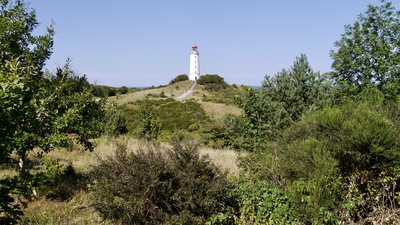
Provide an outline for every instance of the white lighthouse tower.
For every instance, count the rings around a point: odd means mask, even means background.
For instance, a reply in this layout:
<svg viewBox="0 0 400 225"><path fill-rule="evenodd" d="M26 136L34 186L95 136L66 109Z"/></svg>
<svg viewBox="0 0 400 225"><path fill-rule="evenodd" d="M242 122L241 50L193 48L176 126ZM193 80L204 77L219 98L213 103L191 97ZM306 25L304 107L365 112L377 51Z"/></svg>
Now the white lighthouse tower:
<svg viewBox="0 0 400 225"><path fill-rule="evenodd" d="M195 81L200 77L199 57L199 53L197 50L197 45L193 43L192 48L190 55L190 68L189 79Z"/></svg>

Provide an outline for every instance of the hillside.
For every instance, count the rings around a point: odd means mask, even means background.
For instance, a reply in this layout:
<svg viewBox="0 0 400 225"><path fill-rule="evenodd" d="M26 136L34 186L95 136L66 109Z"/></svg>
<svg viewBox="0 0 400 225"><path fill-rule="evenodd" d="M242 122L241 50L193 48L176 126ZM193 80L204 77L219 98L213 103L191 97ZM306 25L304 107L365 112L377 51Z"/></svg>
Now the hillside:
<svg viewBox="0 0 400 225"><path fill-rule="evenodd" d="M110 97L110 100L115 101L117 104L122 105L128 103L132 103L139 100L149 99L150 100L158 100L168 98L172 98L178 101L184 102L189 100L193 100L200 104L208 116L212 119L218 119L227 113L237 115L241 115L241 110L236 105L229 103L223 103L223 100L218 98L223 98L227 100L226 96L221 97L221 92L212 92L205 90L203 85L196 85L192 93L185 98L181 99L175 98L186 92L190 88L194 81L181 81L167 86L130 92L124 95ZM246 90L243 85L242 87L237 88L237 92L242 92ZM230 95L230 100L233 101L234 96Z"/></svg>

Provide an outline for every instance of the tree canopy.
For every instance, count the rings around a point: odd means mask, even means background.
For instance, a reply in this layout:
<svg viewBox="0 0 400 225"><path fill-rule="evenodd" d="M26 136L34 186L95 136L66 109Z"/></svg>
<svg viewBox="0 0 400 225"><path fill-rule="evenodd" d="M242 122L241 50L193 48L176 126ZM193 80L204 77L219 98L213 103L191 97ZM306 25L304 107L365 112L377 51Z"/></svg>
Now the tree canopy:
<svg viewBox="0 0 400 225"><path fill-rule="evenodd" d="M46 34L37 36L32 34L39 24L34 10L28 8L23 1L12 1L2 0L0 4L0 128L0 163L8 162L13 151L20 157L20 179L6 178L0 181L0 209L5 213L0 213L0 223L14 224L19 218L21 205L14 203L14 199L10 198L10 194L28 194L30 185L23 183L32 177L25 169L24 163L27 152L37 148L42 149L45 153L58 146L69 146L75 141L81 144L87 149L93 149L92 139L99 136L102 132L103 127L101 124L105 117L104 101L95 101L85 76L78 76L70 69L68 60L64 67L57 70L56 76L48 76L43 73L45 63L52 53L53 45L54 30L51 24L47 29Z"/></svg>
<svg viewBox="0 0 400 225"><path fill-rule="evenodd" d="M341 39L335 42L337 50L330 53L333 60L332 67L332 76L338 86L345 91L356 94L361 92L364 87L371 86L375 87L389 95L395 95L399 93L400 53L400 12L395 10L391 3L382 0L382 5L378 6L369 5L367 11L359 15L357 20L351 25L345 26L345 31L342 35Z"/></svg>

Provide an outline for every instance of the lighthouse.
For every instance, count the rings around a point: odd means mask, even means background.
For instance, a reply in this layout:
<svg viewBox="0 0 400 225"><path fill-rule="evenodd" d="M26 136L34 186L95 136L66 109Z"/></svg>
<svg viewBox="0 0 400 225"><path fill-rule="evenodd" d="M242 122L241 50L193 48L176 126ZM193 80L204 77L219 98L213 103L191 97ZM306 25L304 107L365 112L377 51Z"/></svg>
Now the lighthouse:
<svg viewBox="0 0 400 225"><path fill-rule="evenodd" d="M189 79L195 81L200 77L199 57L199 53L197 49L197 45L193 43L192 48L190 55L190 64Z"/></svg>

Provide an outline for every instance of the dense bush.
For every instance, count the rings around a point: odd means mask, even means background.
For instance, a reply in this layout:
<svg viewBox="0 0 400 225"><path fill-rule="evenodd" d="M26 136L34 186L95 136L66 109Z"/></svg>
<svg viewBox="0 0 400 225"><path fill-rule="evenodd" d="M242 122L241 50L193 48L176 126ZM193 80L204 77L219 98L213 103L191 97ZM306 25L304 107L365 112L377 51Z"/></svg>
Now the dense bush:
<svg viewBox="0 0 400 225"><path fill-rule="evenodd" d="M342 106L326 107L322 110L304 117L301 121L288 128L275 142L269 142L265 150L250 154L241 160L241 165L244 170L278 184L282 189L286 191L297 212L296 217L308 223L316 222L324 224L332 224L336 221L340 220L345 223L373 221L379 219L390 221L398 221L399 217L395 213L398 209L400 188L396 185L400 180L399 168L400 152L398 137L399 133L399 110L397 105L387 105L374 101L374 103L366 102L351 102Z"/></svg>
<svg viewBox="0 0 400 225"><path fill-rule="evenodd" d="M121 94L126 94L128 92L128 88L125 86L121 86L121 87L117 89L117 93L118 92Z"/></svg>
<svg viewBox="0 0 400 225"><path fill-rule="evenodd" d="M117 91L116 88L110 87L108 86L92 85L92 94L97 97L108 97L115 96Z"/></svg>
<svg viewBox="0 0 400 225"><path fill-rule="evenodd" d="M222 90L228 87L229 86L224 80L224 78L216 74L205 74L207 75L200 76L200 77L197 81L198 84L200 85L204 85L204 90L215 92Z"/></svg>
<svg viewBox="0 0 400 225"><path fill-rule="evenodd" d="M112 87L108 86L96 85L92 85L92 94L97 97L109 97L116 96L118 92L119 93L121 94L125 94L128 92L128 88L126 86L122 86L119 88Z"/></svg>
<svg viewBox="0 0 400 225"><path fill-rule="evenodd" d="M98 166L94 167L91 176L93 182L90 188L90 196L92 205L100 214L103 218L126 224L202 224L214 214L225 212L231 199L226 199L225 194L232 189L232 184L228 181L226 172L222 171L210 161L208 157L199 155L196 145L183 146L174 141L172 149L160 149L153 146L147 146L139 149L135 152L127 152L126 145L120 144L115 156L101 160Z"/></svg>
<svg viewBox="0 0 400 225"><path fill-rule="evenodd" d="M189 80L189 79L188 75L184 74L180 74L182 75L178 75L177 77L170 81L169 85L171 85L178 82L185 81Z"/></svg>
<svg viewBox="0 0 400 225"><path fill-rule="evenodd" d="M288 194L275 184L264 179L250 179L247 177L243 177L237 181L235 190L239 199L239 203L240 207L239 212L240 215L237 220L239 224L251 224L255 225L274 224L300 224L298 219L296 217L296 212L293 205L290 201Z"/></svg>
<svg viewBox="0 0 400 225"><path fill-rule="evenodd" d="M225 84L224 78L216 74L205 74L207 75L200 76L200 77L197 81L197 83L201 85L212 84Z"/></svg>
<svg viewBox="0 0 400 225"><path fill-rule="evenodd" d="M241 149L245 146L245 142L243 134L243 126L241 118L237 116L229 114L227 114L219 120L215 121L216 122L210 124L203 129L201 135L203 144L213 148L224 148L237 149Z"/></svg>
<svg viewBox="0 0 400 225"><path fill-rule="evenodd" d="M107 111L106 118L104 125L104 133L107 135L113 136L117 136L128 132L127 127L127 122L125 117L121 112L116 109L112 108L111 108Z"/></svg>

